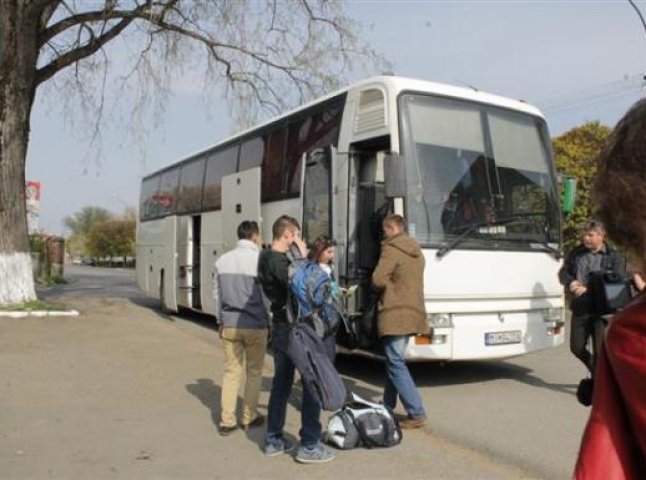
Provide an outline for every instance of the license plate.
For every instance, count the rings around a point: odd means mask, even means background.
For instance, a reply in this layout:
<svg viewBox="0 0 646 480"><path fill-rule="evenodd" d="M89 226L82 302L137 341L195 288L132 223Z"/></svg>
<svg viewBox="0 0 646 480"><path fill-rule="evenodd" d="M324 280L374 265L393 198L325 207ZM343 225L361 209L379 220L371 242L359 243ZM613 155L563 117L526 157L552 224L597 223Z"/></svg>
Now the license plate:
<svg viewBox="0 0 646 480"><path fill-rule="evenodd" d="M485 333L485 345L489 346L491 345L495 345L512 344L521 343L521 331L515 331L491 332Z"/></svg>

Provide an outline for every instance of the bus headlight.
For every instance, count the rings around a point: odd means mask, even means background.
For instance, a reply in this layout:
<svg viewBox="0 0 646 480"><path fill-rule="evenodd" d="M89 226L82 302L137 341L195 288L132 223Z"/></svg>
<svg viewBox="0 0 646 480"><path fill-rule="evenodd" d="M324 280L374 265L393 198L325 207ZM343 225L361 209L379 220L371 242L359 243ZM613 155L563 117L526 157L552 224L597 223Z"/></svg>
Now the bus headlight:
<svg viewBox="0 0 646 480"><path fill-rule="evenodd" d="M447 313L427 313L427 319L429 323L432 328L452 328L452 324L451 315Z"/></svg>
<svg viewBox="0 0 646 480"><path fill-rule="evenodd" d="M558 307L556 308L548 308L542 310L542 314L544 322L563 322L563 307Z"/></svg>

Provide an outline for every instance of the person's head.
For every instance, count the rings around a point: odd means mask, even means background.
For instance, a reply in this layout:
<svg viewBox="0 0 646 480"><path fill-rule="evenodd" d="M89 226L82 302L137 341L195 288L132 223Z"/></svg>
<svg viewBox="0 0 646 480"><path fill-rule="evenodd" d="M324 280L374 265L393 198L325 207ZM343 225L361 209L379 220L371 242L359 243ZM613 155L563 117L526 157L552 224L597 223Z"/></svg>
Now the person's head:
<svg viewBox="0 0 646 480"><path fill-rule="evenodd" d="M400 215L396 214L391 214L384 219L382 224L385 237L389 238L404 232L406 227L404 218Z"/></svg>
<svg viewBox="0 0 646 480"><path fill-rule="evenodd" d="M585 223L582 228L582 236L581 240L584 246L590 250L595 252L602 248L605 240L606 231L604 226L601 222L592 220Z"/></svg>
<svg viewBox="0 0 646 480"><path fill-rule="evenodd" d="M328 237L321 235L315 239L308 254L308 259L320 263L328 264L332 262L335 252L336 241L328 238Z"/></svg>
<svg viewBox="0 0 646 480"><path fill-rule="evenodd" d="M274 223L272 227L273 242L284 242L287 246L291 244L300 231L300 223L294 218L287 215L281 215Z"/></svg>
<svg viewBox="0 0 646 480"><path fill-rule="evenodd" d="M237 229L237 233L238 239L242 239L249 240L257 244L259 243L260 234L259 229L257 222L253 221L244 221L239 224Z"/></svg>
<svg viewBox="0 0 646 480"><path fill-rule="evenodd" d="M598 157L597 172L593 195L596 205L596 214L605 224L609 237L618 245L624 248L629 258L642 272L646 259L646 191L644 187L646 180L646 99L642 99L632 106L613 130L604 149Z"/></svg>

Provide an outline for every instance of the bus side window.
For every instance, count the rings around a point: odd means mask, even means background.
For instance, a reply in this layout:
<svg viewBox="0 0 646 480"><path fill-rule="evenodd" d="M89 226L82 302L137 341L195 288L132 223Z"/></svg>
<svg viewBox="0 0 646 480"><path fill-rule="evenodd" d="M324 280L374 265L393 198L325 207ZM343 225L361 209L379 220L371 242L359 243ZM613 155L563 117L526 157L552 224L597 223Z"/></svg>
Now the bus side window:
<svg viewBox="0 0 646 480"><path fill-rule="evenodd" d="M217 209L221 208L221 182L223 177L236 172L238 157L238 145L235 145L222 151L210 154L207 160L206 173L203 194L203 202L202 207L204 210Z"/></svg>
<svg viewBox="0 0 646 480"><path fill-rule="evenodd" d="M262 166L261 187L261 198L262 202L282 199L283 193L283 186L282 181L283 163L285 147L286 128L279 128L270 132L264 136L265 146L265 153Z"/></svg>

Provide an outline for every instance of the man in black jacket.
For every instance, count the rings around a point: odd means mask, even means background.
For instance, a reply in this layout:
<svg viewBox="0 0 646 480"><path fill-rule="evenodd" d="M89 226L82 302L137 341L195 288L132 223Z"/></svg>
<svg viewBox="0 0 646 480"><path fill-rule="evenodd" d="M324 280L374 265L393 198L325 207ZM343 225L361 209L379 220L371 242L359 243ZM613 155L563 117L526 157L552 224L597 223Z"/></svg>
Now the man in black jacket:
<svg viewBox="0 0 646 480"><path fill-rule="evenodd" d="M287 354L289 330L287 306L288 298L288 284L290 264L306 257L307 247L300 237L300 224L293 218L283 214L274 223L272 229L273 240L271 248L260 253L258 268L258 277L266 297L271 303L272 323L272 337L271 342L274 359L274 375L270 392L264 450L266 456L272 457L292 450L294 446L284 438L283 431L285 424L288 401L294 380L295 366ZM313 393L304 387L301 405L301 428L299 432L301 443L294 459L300 463L321 463L331 461L335 455L320 442L322 427L320 421L321 407Z"/></svg>
<svg viewBox="0 0 646 480"><path fill-rule="evenodd" d="M560 283L566 287L571 294L570 308L572 312L571 324L570 347L572 353L585 364L589 371L593 374L595 358L601 344L604 325L603 321L599 314L594 311L595 300L590 289L590 282L592 274L596 272L608 273L618 278L625 278L625 262L621 255L605 242L605 228L599 221L591 221L584 224L581 245L573 249L567 256L562 267L559 272ZM593 340L593 353L588 352L587 345L590 336Z"/></svg>

